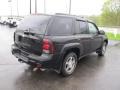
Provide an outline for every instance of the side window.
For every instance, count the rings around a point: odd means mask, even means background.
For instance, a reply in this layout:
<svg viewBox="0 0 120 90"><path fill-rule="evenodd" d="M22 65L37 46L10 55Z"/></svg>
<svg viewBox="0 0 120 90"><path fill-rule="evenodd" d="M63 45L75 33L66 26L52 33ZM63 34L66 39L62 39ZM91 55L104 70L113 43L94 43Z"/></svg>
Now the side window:
<svg viewBox="0 0 120 90"><path fill-rule="evenodd" d="M71 35L72 33L72 19L71 18L61 17L55 17L53 22L50 26L48 32L49 35Z"/></svg>
<svg viewBox="0 0 120 90"><path fill-rule="evenodd" d="M89 33L92 34L97 34L98 32L98 31L94 24L90 23L88 23L89 29Z"/></svg>
<svg viewBox="0 0 120 90"><path fill-rule="evenodd" d="M88 34L89 32L87 28L87 23L84 21L77 21L76 24L76 33L79 34Z"/></svg>

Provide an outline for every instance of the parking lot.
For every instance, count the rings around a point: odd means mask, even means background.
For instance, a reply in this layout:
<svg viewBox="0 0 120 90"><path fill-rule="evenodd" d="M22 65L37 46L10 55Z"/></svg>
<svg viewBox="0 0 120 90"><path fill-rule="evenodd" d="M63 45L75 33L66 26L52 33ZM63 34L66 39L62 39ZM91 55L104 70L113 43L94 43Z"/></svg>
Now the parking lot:
<svg viewBox="0 0 120 90"><path fill-rule="evenodd" d="M17 60L11 53L11 45L13 42L13 34L15 30L15 28L9 28L6 26L0 25L0 90L120 90L120 42L118 41L109 41L109 45L107 49L106 55L103 57L98 57L96 53L93 53L87 56L80 60L76 69L73 75L68 77L64 77L64 78L52 71L47 71L41 72L40 70L36 71L32 71L32 68L25 64L20 64Z"/></svg>

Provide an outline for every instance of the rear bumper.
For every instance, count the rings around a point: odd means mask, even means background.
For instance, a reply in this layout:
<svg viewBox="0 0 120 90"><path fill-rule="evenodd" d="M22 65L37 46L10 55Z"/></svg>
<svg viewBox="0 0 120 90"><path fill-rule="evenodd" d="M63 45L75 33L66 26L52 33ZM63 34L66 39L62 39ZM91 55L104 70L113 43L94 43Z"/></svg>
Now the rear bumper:
<svg viewBox="0 0 120 90"><path fill-rule="evenodd" d="M43 67L41 68L55 69L58 71L59 69L60 71L60 57L59 59L60 55L58 54L55 55L51 54L43 54L39 56L37 55L26 52L20 49L15 45L13 43L12 48L12 54L17 58L21 60L26 63L30 63L28 62L32 63L39 64Z"/></svg>

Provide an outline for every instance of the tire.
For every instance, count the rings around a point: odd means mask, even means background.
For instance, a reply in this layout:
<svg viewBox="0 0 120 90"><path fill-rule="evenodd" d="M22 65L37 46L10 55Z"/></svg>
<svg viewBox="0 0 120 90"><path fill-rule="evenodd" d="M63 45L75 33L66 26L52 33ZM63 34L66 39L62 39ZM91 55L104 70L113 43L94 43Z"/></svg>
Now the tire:
<svg viewBox="0 0 120 90"><path fill-rule="evenodd" d="M102 46L98 51L97 54L98 52L98 56L104 56L106 51L107 43L105 41Z"/></svg>
<svg viewBox="0 0 120 90"><path fill-rule="evenodd" d="M77 55L73 52L69 53L65 56L65 57L63 61L61 72L61 73L63 76L67 76L71 75L74 71L76 67L77 63Z"/></svg>

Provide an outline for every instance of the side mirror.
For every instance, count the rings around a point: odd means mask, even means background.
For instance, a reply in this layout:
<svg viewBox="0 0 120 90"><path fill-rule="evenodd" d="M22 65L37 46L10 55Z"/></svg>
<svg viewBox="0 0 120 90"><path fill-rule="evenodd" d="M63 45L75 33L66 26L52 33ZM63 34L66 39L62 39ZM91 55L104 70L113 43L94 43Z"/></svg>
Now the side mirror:
<svg viewBox="0 0 120 90"><path fill-rule="evenodd" d="M104 35L105 35L105 33L102 29L101 31L100 29L99 34Z"/></svg>

